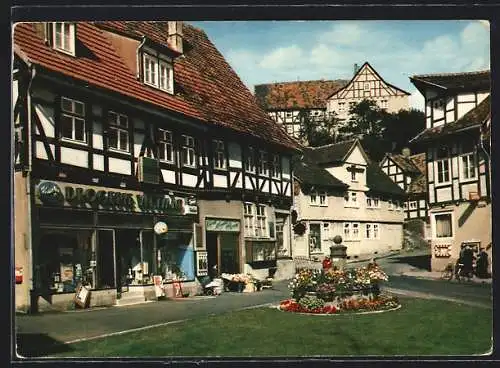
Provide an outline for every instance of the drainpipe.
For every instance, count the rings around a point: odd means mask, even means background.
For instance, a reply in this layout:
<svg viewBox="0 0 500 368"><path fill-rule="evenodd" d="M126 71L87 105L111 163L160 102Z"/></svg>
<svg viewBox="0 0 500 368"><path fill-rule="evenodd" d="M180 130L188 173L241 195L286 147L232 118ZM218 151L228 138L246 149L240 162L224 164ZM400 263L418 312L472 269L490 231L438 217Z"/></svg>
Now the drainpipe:
<svg viewBox="0 0 500 368"><path fill-rule="evenodd" d="M142 65L140 58L140 52L146 41L146 36L144 36L143 35L142 40L138 47L136 51L137 68L136 77L138 79L140 79L141 75Z"/></svg>
<svg viewBox="0 0 500 368"><path fill-rule="evenodd" d="M27 135L26 143L28 146L28 152L27 156L28 163L26 173L26 187L27 209L27 227L25 247L27 247L28 255L28 274L31 276L29 280L29 292L30 308L33 308L32 301L32 294L34 287L34 278L35 278L33 261L32 240L32 200L31 196L32 192L31 187L32 157L32 146L31 137L32 123L31 119L32 107L31 97L33 81L36 75L36 70L34 65L30 65L31 74L27 89L26 101L27 109Z"/></svg>

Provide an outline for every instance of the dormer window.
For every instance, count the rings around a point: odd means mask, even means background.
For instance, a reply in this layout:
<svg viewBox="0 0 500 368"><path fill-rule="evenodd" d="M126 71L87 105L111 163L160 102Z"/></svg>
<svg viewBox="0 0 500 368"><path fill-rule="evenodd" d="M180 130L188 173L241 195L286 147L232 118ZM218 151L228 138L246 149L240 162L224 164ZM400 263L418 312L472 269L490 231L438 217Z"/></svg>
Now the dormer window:
<svg viewBox="0 0 500 368"><path fill-rule="evenodd" d="M53 22L52 25L52 45L54 49L64 52L74 56L75 54L75 24L67 22Z"/></svg>
<svg viewBox="0 0 500 368"><path fill-rule="evenodd" d="M173 65L170 59L166 57L157 56L147 53L143 53L143 80L145 84L149 85L172 94L173 92Z"/></svg>

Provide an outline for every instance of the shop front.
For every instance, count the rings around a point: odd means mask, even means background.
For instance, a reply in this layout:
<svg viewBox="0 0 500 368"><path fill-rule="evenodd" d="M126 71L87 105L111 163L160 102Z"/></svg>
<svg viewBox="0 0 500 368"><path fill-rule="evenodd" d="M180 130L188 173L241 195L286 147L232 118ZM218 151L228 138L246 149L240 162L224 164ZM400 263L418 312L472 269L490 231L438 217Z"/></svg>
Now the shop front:
<svg viewBox="0 0 500 368"><path fill-rule="evenodd" d="M218 274L226 273L235 274L240 272L240 248L239 244L240 232L240 219L205 218L205 222L207 259L207 264L209 273L212 277Z"/></svg>
<svg viewBox="0 0 500 368"><path fill-rule="evenodd" d="M87 299L79 304L84 307L113 305L130 295L143 300L156 298L153 283L153 276L161 276L165 281L181 278L186 282L194 279L194 264L192 248L193 228L196 218L196 207L194 199L170 194L148 193L43 180L35 183L33 218L33 288L31 305L34 310L57 309L71 309L75 307L75 295L83 288L89 291ZM161 222L169 229L159 235L154 230L154 225Z"/></svg>

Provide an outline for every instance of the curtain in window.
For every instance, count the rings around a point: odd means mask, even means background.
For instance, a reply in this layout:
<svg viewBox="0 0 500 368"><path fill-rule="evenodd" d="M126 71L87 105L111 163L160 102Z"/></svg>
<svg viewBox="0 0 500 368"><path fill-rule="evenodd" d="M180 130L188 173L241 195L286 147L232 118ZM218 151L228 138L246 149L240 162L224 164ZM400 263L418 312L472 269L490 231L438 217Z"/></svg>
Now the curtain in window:
<svg viewBox="0 0 500 368"><path fill-rule="evenodd" d="M436 226L436 236L439 237L451 237L452 235L451 220L451 216L450 214L446 214L444 215L439 215L435 216Z"/></svg>

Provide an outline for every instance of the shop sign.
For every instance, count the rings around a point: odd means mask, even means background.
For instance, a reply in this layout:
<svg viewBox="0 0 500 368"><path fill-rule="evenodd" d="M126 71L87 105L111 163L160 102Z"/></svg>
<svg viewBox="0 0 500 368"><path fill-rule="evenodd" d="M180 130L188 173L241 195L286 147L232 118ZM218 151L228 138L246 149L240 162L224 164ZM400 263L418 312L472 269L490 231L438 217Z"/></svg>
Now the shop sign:
<svg viewBox="0 0 500 368"><path fill-rule="evenodd" d="M57 206L67 206L79 208L100 209L120 211L168 214L190 214L197 213L196 199L190 196L189 200L171 195L151 194L133 191L119 190L106 190L101 187L95 187L84 185L73 185L68 183L47 181L40 181L36 189L36 198L37 204Z"/></svg>
<svg viewBox="0 0 500 368"><path fill-rule="evenodd" d="M238 220L216 219L206 219L205 222L206 231L210 231L231 232L239 232L240 230L240 221Z"/></svg>
<svg viewBox="0 0 500 368"><path fill-rule="evenodd" d="M446 258L451 256L450 251L451 253L451 245L447 244L438 244L434 245L434 256L437 258Z"/></svg>
<svg viewBox="0 0 500 368"><path fill-rule="evenodd" d="M168 229L167 223L159 221L161 222L157 222L154 226L154 232L158 235L164 234L167 233Z"/></svg>
<svg viewBox="0 0 500 368"><path fill-rule="evenodd" d="M204 276L208 275L208 256L206 251L198 251L196 252L197 266L197 276Z"/></svg>

